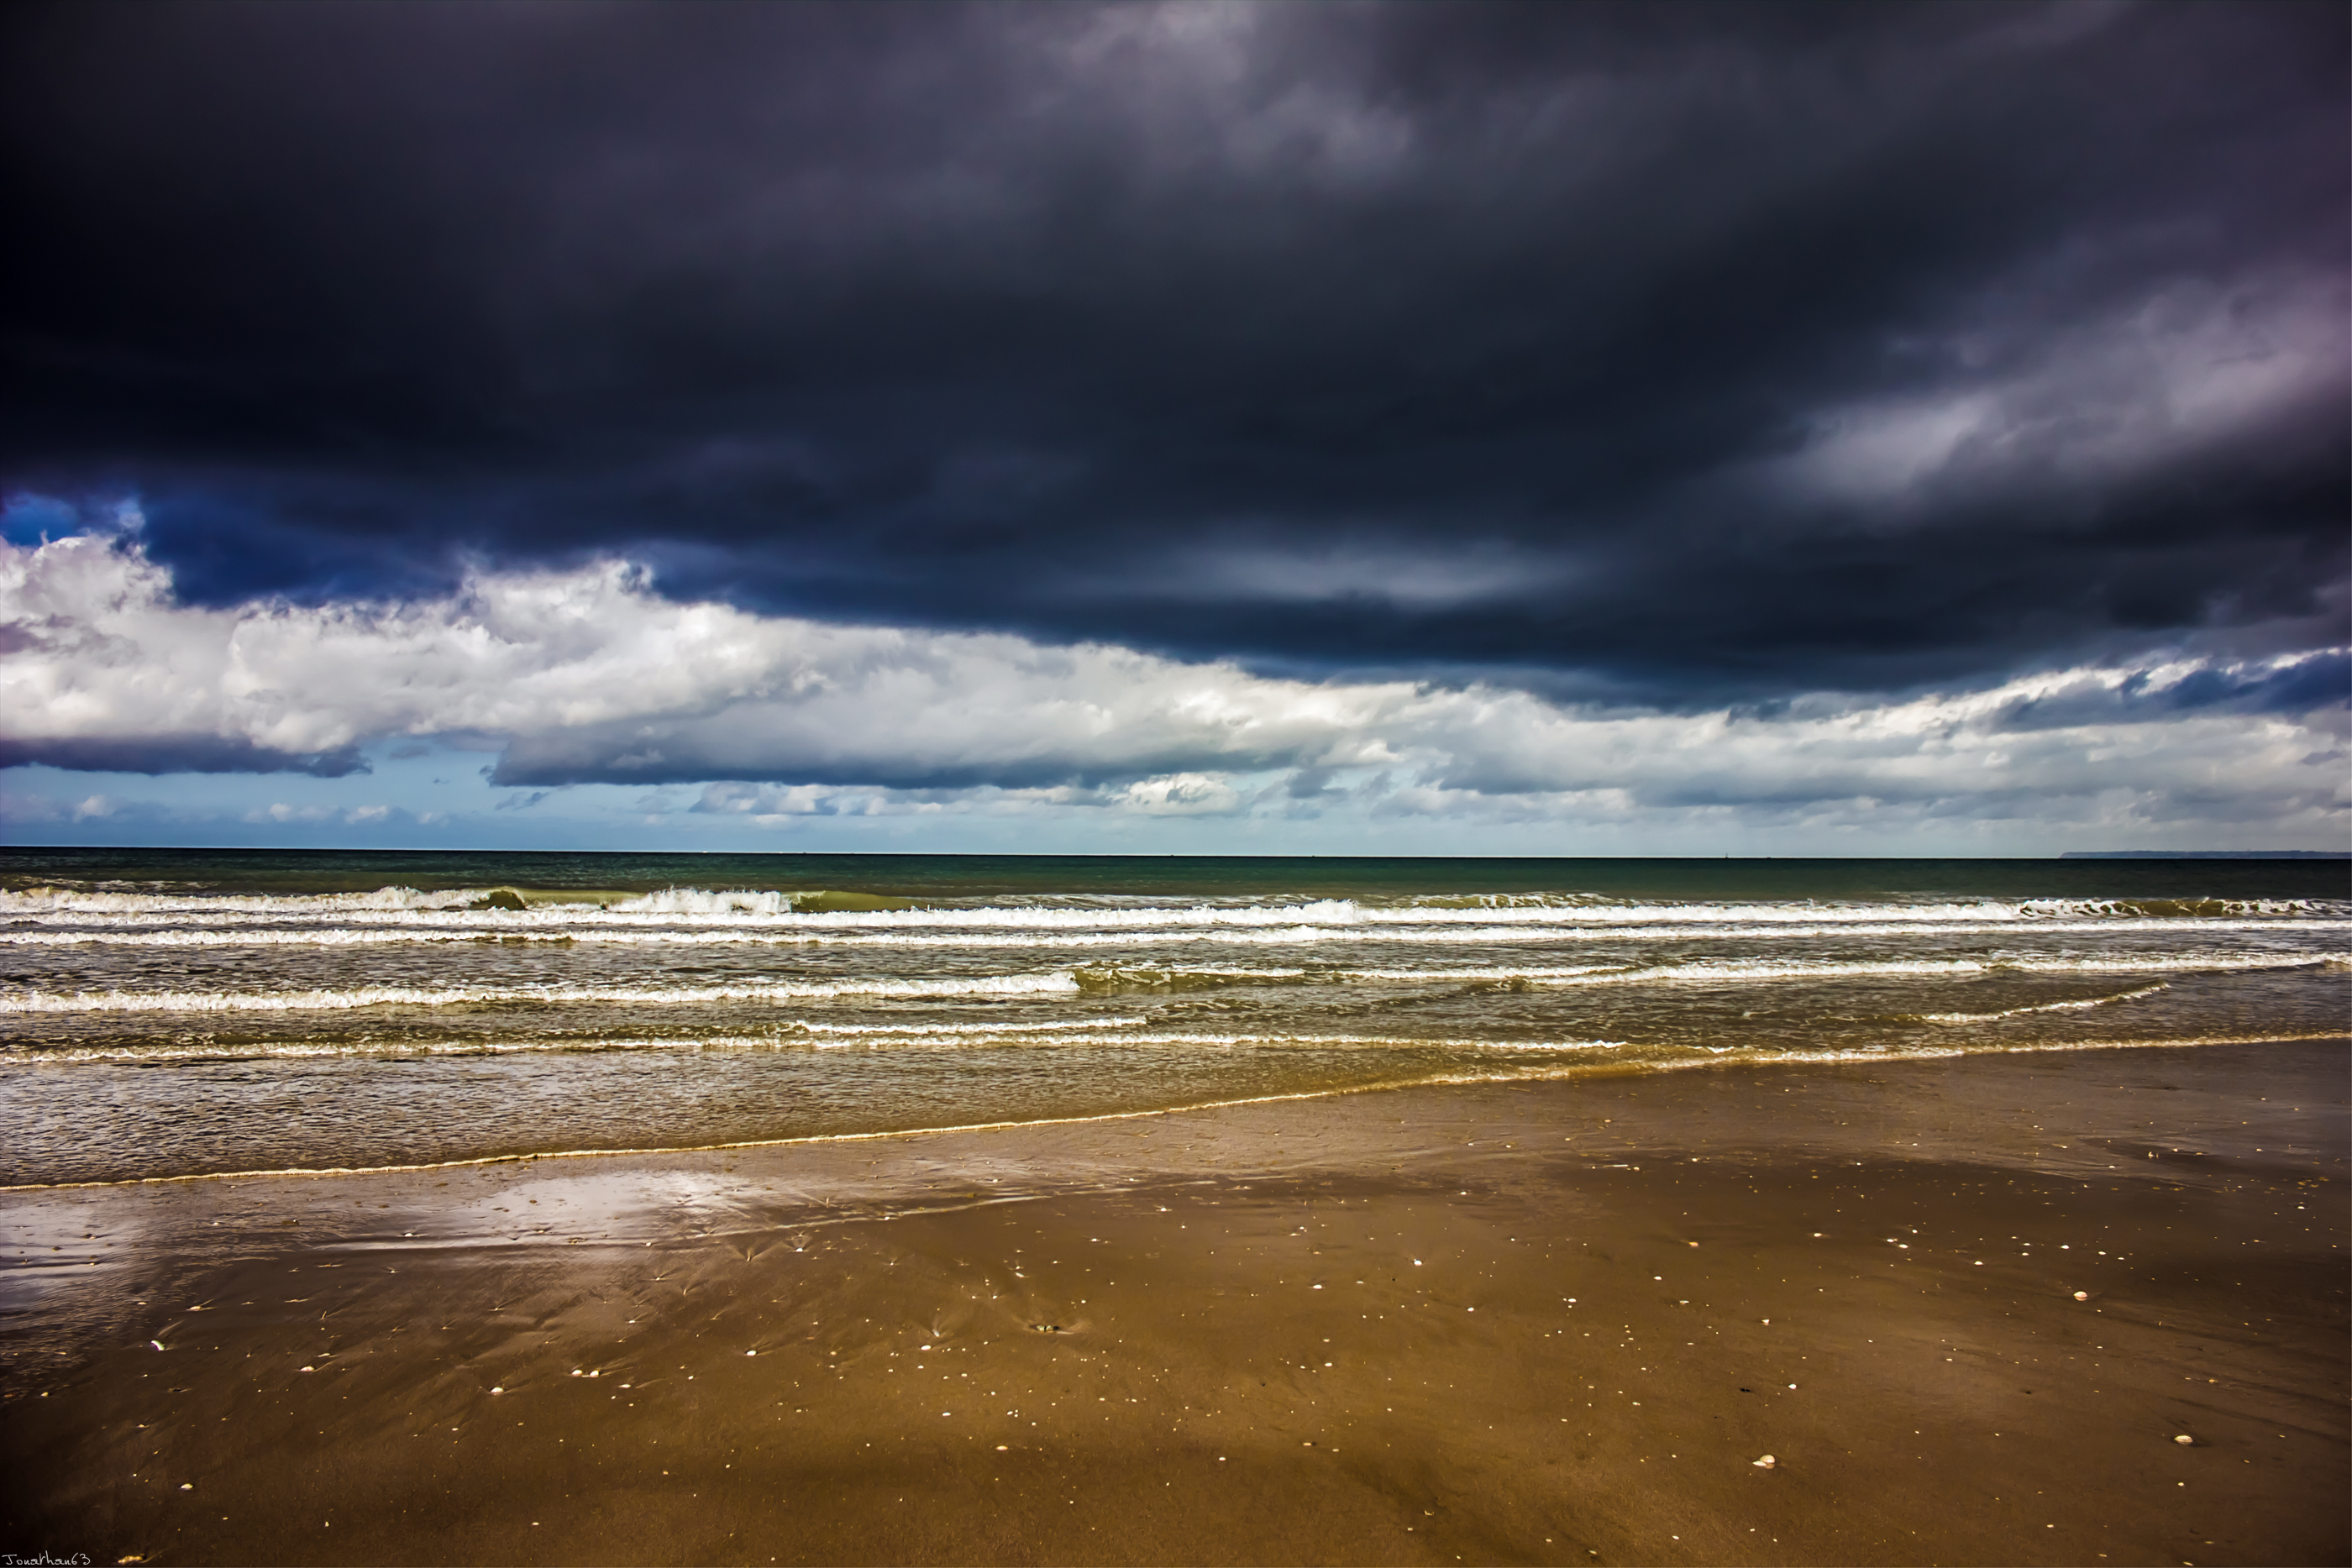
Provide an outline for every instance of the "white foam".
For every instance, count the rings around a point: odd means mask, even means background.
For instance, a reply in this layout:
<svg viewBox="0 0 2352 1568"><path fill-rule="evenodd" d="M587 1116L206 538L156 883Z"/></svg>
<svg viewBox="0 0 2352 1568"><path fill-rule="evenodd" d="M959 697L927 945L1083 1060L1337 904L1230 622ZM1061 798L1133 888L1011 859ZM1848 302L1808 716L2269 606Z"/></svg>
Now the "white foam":
<svg viewBox="0 0 2352 1568"><path fill-rule="evenodd" d="M1024 1034L1008 1037L1023 1047L1079 1046L1093 1047L1168 1046L1224 1049L1241 1046L1276 1046L1286 1048L1362 1046L1393 1049L1483 1050L1489 1044L1476 1040L1325 1033L1299 1030L1245 1032L1181 1030L1107 1035ZM898 1039L868 1042L871 1049L897 1049L908 1043L928 1043L927 1031L909 1028ZM985 1046L989 1040L953 1037L959 1045ZM847 1044L828 1049L855 1049Z"/></svg>
<svg viewBox="0 0 2352 1568"><path fill-rule="evenodd" d="M341 913L416 911L458 908L488 897L491 890L472 888L425 891L388 886L372 892L294 895L174 894L138 894L83 891L46 887L0 892L0 916L69 914L100 915L150 915L161 914L247 914L277 917Z"/></svg>
<svg viewBox="0 0 2352 1568"><path fill-rule="evenodd" d="M635 1005L678 1006L729 1002L777 1002L841 996L928 997L1055 995L1077 992L1079 986L1068 970L1043 974L914 980L875 978L825 982L761 983L670 988L548 986L541 988L468 986L434 988L389 986L309 989L270 993L162 991L22 992L0 997L0 1015L83 1013L277 1013L351 1009L386 1006L425 1007L524 1004L541 1006Z"/></svg>
<svg viewBox="0 0 2352 1568"><path fill-rule="evenodd" d="M1748 928L1791 925L1848 929L1858 925L2014 925L2084 922L2112 930L2119 921L2144 920L2167 929L2194 919L2252 918L2270 925L2343 914L2342 900L2190 900L2171 915L2149 915L2147 905L2166 901L1979 900L1909 903L1528 901L1502 904L1406 904L1379 906L1337 898L1266 904L1101 905L998 904L887 910L795 910L793 893L672 889L596 905L557 898L518 910L475 909L490 890L383 888L371 893L284 896L97 893L39 888L0 894L0 918L131 921L177 917L206 925L339 919L347 923L459 924L502 931L553 926L580 929L662 926L788 928L812 931L1028 930L1103 931L1192 927L1447 925L1567 927L1711 925Z"/></svg>
<svg viewBox="0 0 2352 1568"><path fill-rule="evenodd" d="M1771 980L1882 977L1951 977L2016 971L2037 973L2153 973L2341 967L2348 961L2334 955L2260 954L2256 955L2185 954L2147 956L2038 957L2005 955L1992 957L1876 960L1792 960L1731 958L1671 965L1488 966L1264 970L1207 966L1173 969L1145 967L1076 970L1082 982L1159 985L1196 978L1288 985L1360 981L1411 983L1524 983L1554 986L1677 983L1714 984Z"/></svg>
<svg viewBox="0 0 2352 1568"><path fill-rule="evenodd" d="M2153 973L2311 967L2341 964L2343 960L2329 956L2266 954L2263 955L2193 955L2040 958L2011 955L1988 958L1839 961L1790 961L1732 959L1585 975L1554 975L1541 971L1518 971L1527 979L1552 985L1591 985L1636 982L1714 983L1841 977L1956 976L2016 971L2033 973ZM1515 977L1512 971L1504 970L1498 977Z"/></svg>
<svg viewBox="0 0 2352 1568"><path fill-rule="evenodd" d="M1047 934L958 933L603 928L551 915L517 925L485 925L482 912L467 912L461 924L339 925L267 928L238 922L163 930L105 925L68 930L0 930L0 946L68 947L93 945L163 948L336 947L408 944L508 943L656 947L782 946L970 950L1106 948L1159 945L1285 946L1335 943L1470 946L1577 943L1886 937L1913 938L2021 933L2015 922L1888 922L1839 925L1729 925L1537 926L1293 925L1275 928L1151 926L1109 932L1072 929ZM2099 923L2095 934L2219 935L2279 931L2276 919L2115 919ZM2310 919L2294 923L2297 934L2352 930L2352 920ZM2036 928L2054 936L2065 929L2053 923Z"/></svg>
<svg viewBox="0 0 2352 1568"><path fill-rule="evenodd" d="M2168 988L2168 982L2159 982L2104 997L2036 1004L1980 1013L1953 1012L1917 1015L1922 1022L1962 1024L1987 1022L2004 1019L2055 1012L2089 1009L2158 994Z"/></svg>
<svg viewBox="0 0 2352 1568"><path fill-rule="evenodd" d="M2283 1030L2248 1034L2063 1040L2004 1040L1964 1045L1918 1045L1823 1051L1785 1050L1759 1053L1757 1060L1796 1065L1819 1062L1919 1061L1984 1055L2299 1043L2352 1038L2344 1030L2311 1031ZM1659 1063L1664 1068L1681 1064Z"/></svg>
<svg viewBox="0 0 2352 1568"><path fill-rule="evenodd" d="M1195 979L1289 985L1349 982L1540 984L1545 986L1704 984L1869 977L1946 977L1995 973L2163 973L2340 967L2348 961L2340 956L2266 953L2038 957L2026 956L1850 961L1730 958L1673 965L1492 966L1266 970L1227 966L1163 968L1055 970L1026 974L912 979L874 977L777 982L751 981L695 987L580 986L379 986L296 989L266 993L186 990L22 991L0 996L0 1016L102 1012L278 1013L394 1006L512 1005L555 1006L635 1005L662 1006L773 1002L840 996L1068 995L1091 985L1163 985Z"/></svg>
<svg viewBox="0 0 2352 1568"><path fill-rule="evenodd" d="M748 916L775 918L793 915L793 894L772 891L707 891L689 888L672 888L614 903L608 907L614 913L694 916Z"/></svg>
<svg viewBox="0 0 2352 1568"><path fill-rule="evenodd" d="M110 946L163 948L202 948L277 946L332 947L410 944L446 944L497 941L561 945L583 939L562 931L510 932L475 927L395 929L311 927L300 929L85 930L0 932L0 946ZM653 934L618 937L629 945L708 945L729 938L689 934ZM584 940L615 940L610 936L588 935ZM775 938L741 938L774 942Z"/></svg>
<svg viewBox="0 0 2352 1568"><path fill-rule="evenodd" d="M961 1023L933 1023L911 1019L902 1023L847 1024L809 1020L793 1020L781 1027L829 1035L976 1034L1014 1034L1128 1029L1146 1025L1150 1020L1138 1017L1114 1018L1030 1023L981 1022Z"/></svg>
<svg viewBox="0 0 2352 1568"><path fill-rule="evenodd" d="M1916 923L1958 920L2008 924L2065 919L2109 920L2142 913L2129 901L2053 900L1825 904L1811 901L1728 904L1715 902L1530 902L1502 906L1419 904L1371 905L1343 898L1267 904L1112 907L987 906L793 913L789 894L702 894L695 890L675 890L613 905L602 915L625 918L644 914L782 920L810 926L845 928L918 928L930 926L1028 926L1052 928L1128 928L1166 925L1639 925L1705 923L1744 925L1795 923L1842 926L1872 922ZM2210 901L2211 913L2283 916L2318 913L2312 900Z"/></svg>
<svg viewBox="0 0 2352 1568"><path fill-rule="evenodd" d="M975 1051L1001 1045L1023 1049L1163 1047L1225 1050L1244 1047L1411 1051L1554 1052L1621 1048L1629 1042L1603 1040L1496 1041L1474 1039L1277 1031L1126 1030L1142 1019L1044 1024L861 1026L787 1025L783 1031L753 1035L673 1037L516 1038L509 1036L416 1042L317 1040L75 1046L8 1053L13 1061L33 1065L115 1061L381 1059L610 1052L768 1052L805 1050L890 1051L920 1049Z"/></svg>

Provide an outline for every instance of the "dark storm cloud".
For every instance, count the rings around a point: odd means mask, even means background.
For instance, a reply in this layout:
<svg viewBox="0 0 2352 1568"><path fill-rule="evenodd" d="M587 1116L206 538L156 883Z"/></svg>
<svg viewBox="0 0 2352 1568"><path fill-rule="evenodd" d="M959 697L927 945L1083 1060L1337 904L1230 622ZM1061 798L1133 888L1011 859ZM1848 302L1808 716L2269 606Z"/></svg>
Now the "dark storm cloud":
<svg viewBox="0 0 2352 1568"><path fill-rule="evenodd" d="M370 771L354 747L320 753L297 754L215 735L163 733L124 737L103 737L26 739L0 737L0 768L36 764L66 769L160 775L173 773L299 773L323 778L340 778Z"/></svg>
<svg viewBox="0 0 2352 1568"><path fill-rule="evenodd" d="M1489 671L1549 690L1684 704L1991 678L2016 666L2181 641L2268 654L2345 639L2347 26L2338 5L2222 5L380 6L75 5L13 13L0 101L12 194L0 449L7 484L46 495L141 497L149 549L194 601L410 594L446 585L464 561L650 560L665 591L776 612L1102 639L1289 670Z"/></svg>

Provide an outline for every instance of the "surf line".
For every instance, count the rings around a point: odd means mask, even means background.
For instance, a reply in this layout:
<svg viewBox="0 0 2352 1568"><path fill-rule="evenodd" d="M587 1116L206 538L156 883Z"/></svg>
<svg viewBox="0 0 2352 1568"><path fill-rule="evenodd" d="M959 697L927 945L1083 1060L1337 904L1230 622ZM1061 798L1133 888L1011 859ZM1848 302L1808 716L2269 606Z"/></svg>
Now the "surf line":
<svg viewBox="0 0 2352 1568"><path fill-rule="evenodd" d="M2352 1040L2352 1030L2237 1036L2042 1042L1878 1052L1866 1051L1731 1058L1716 1056L1681 1061L1582 1064L1495 1075L1452 1074L1085 1115L736 1141L707 1145L548 1151L468 1157L446 1161L358 1167L296 1167L68 1182L0 1185L0 1193L61 1191L223 1181L399 1175L552 1160L697 1155L744 1150L876 1142L1171 1117L1209 1111L1434 1087L1549 1082L1742 1066L1786 1067L1860 1063L1890 1064L1969 1056Z"/></svg>

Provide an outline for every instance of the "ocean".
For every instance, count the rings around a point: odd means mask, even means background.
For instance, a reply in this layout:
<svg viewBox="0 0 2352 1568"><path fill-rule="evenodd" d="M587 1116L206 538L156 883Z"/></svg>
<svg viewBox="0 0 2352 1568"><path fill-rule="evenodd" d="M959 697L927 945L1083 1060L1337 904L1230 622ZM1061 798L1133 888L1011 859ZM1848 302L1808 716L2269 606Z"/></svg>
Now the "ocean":
<svg viewBox="0 0 2352 1568"><path fill-rule="evenodd" d="M2345 862L1188 858L13 850L0 852L0 1187L273 1172L375 1169L600 1151L683 1149L1108 1116L1402 1085L1672 1071L1731 1061L1888 1061L1962 1053L2343 1038L2352 1015L2352 869Z"/></svg>

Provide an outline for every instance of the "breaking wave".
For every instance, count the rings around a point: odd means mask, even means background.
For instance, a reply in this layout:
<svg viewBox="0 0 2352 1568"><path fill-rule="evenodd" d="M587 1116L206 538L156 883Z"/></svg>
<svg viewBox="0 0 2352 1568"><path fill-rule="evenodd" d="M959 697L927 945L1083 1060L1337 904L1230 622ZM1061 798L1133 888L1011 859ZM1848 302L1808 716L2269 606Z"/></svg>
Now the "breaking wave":
<svg viewBox="0 0 2352 1568"><path fill-rule="evenodd" d="M2119 920L2288 920L2352 914L2341 900L2000 900L1838 903L1799 901L1750 903L1610 901L1571 896L1507 901L1408 900L1387 904L1348 899L1139 905L1097 901L953 906L861 894L669 889L645 894L595 894L473 888L425 891L393 886L368 893L287 895L140 894L45 888L0 892L0 918L43 921L197 916L215 923L339 920L354 924L464 921L499 930L538 926L772 925L812 930L1029 929L1059 931L1207 926L1489 926L1801 925L1843 929L1857 925L1997 925L2082 921L2108 925Z"/></svg>
<svg viewBox="0 0 2352 1568"><path fill-rule="evenodd" d="M2177 973L2344 967L2348 960L2331 955L2171 955L1818 961L1737 958L1664 965L1372 967L1316 969L1083 967L995 976L737 982L701 986L491 985L315 988L258 993L216 990L24 990L0 995L0 1015L84 1013L285 1013L387 1007L529 1006L671 1006L781 1002L835 997L923 998L1055 996L1091 992L1364 983L1529 986L1704 985L1880 977L1965 977L2009 972L2026 974Z"/></svg>
<svg viewBox="0 0 2352 1568"><path fill-rule="evenodd" d="M2047 1013L2085 1010L2156 995L2168 988L2168 982L2160 982L2105 996L2028 1005L1985 1012L1950 1012L1908 1015L1916 1021L1949 1024L1979 1023Z"/></svg>
<svg viewBox="0 0 2352 1568"><path fill-rule="evenodd" d="M470 912L461 922L393 925L344 925L269 928L239 925L162 930L121 926L57 930L0 930L0 946L63 947L100 945L154 948L358 947L411 944L538 944L625 947L824 946L988 949L1108 947L1191 943L1241 946L1287 946L1339 942L1475 946L1543 942L1681 941L1985 936L2021 929L2015 922L1892 922L1748 925L1727 922L1640 925L1541 925L1421 926L1394 922L1244 926L1136 925L1108 931L1076 928L1034 934L1004 934L1002 927L978 927L972 933L877 932L835 929L608 929L572 920L493 926ZM2178 933L2184 921L2123 917L2100 925L2101 935ZM2276 920L2198 918L2193 930L2220 934L2275 929ZM2352 930L2352 920L2314 919L2298 923L2300 931Z"/></svg>
<svg viewBox="0 0 2352 1568"><path fill-rule="evenodd" d="M1662 1071L1728 1062L1873 1061L2022 1049L2084 1049L2095 1031L2152 1044L2306 1040L2342 1022L2352 898L2088 899L1932 894L1794 897L1859 883L1751 870L1723 884L1675 874L1629 883L1658 895L1418 894L1427 875L1334 872L1288 895L1194 896L1257 883L1258 871L1190 874L1182 894L1079 868L1055 895L912 898L814 889L540 889L495 877L627 874L625 859L490 859L404 873L467 884L290 895L274 890L324 873L268 860L223 894L131 881L0 892L0 1104L12 1134L0 1179L397 1160L404 1154L792 1141L854 1124L898 1136L930 1124L1008 1125L1086 1117L1109 1104L1163 1111L1406 1085ZM2331 894L2332 881L2183 880L2160 885ZM2144 886L2144 880L2021 882L2005 871L1999 890ZM929 867L924 887L979 886ZM1732 895L1675 898L1665 890L1715 886ZM735 874L718 862L655 877Z"/></svg>
<svg viewBox="0 0 2352 1568"><path fill-rule="evenodd" d="M255 993L197 991L23 992L0 998L0 1015L95 1012L282 1013L391 1007L636 1005L663 1006L777 1002L853 996L916 998L1004 997L1076 993L1080 988L1068 970L1033 975L910 980L882 977L824 982L723 984L699 987L494 986L421 987L384 986Z"/></svg>

